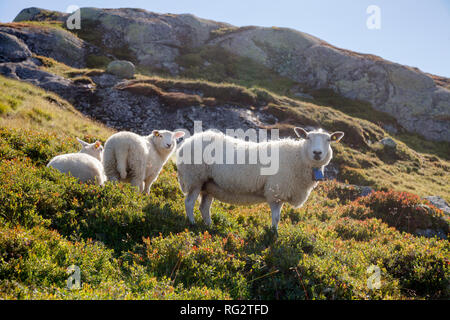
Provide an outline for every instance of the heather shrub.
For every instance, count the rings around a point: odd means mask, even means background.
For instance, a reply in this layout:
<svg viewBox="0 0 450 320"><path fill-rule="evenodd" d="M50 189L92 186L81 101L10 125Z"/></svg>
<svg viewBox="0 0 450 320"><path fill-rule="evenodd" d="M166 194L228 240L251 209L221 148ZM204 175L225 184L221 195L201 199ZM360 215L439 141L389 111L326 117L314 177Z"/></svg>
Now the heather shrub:
<svg viewBox="0 0 450 320"><path fill-rule="evenodd" d="M448 199L445 181L448 163L434 154L444 154L445 146L419 140L414 143L433 154L417 154L401 143L395 157L384 157L373 143L384 136L383 130L371 123L346 116L331 108L319 107L311 102L296 101L250 85L258 85L251 81L243 86L203 81L138 76L138 80L128 82L134 93L171 97L175 107L197 102L209 106L224 104L260 107L277 118L284 137L292 132L292 125L322 125L327 129L343 129L348 139L335 146L333 162L340 167L339 178L360 185L369 185L380 191L361 198L359 188L334 181L320 183L300 210L285 204L282 211L278 235L270 229L270 210L267 205L237 206L214 201L211 211L213 224L209 227L203 224L197 205L195 212L196 225L190 225L185 216L183 196L179 189L175 165L169 161L152 187L150 195L142 195L128 184L108 183L103 187L82 184L75 179L45 166L53 156L79 150L76 136L92 142L96 139L104 141L113 131L80 115L67 101L30 85L1 77L1 87L7 90L0 98L0 299L372 299L449 299L449 241L439 233L440 238L419 237L415 229L440 230L448 236L448 218L426 201L412 194L388 190L413 190L419 194L439 194ZM48 71L80 80L100 74L102 70L74 69L57 62L44 60L43 65ZM78 265L81 271L82 289L70 290L66 287L67 267L72 264ZM374 267L380 268L381 286L373 290L367 285ZM210 75L215 75L229 64L213 63ZM252 75L253 65L242 63L242 74ZM288 87L279 79L274 85L284 90ZM196 64L195 54L186 62Z"/></svg>
<svg viewBox="0 0 450 320"><path fill-rule="evenodd" d="M388 191L389 192L380 191L358 199L355 201L355 205L351 204L345 214L351 217L362 219L373 217L381 219L387 224L396 228L401 231L414 232L418 229L442 229L447 235L449 232L448 218L446 218L442 211L431 205L426 200L422 200L416 195L404 192ZM362 205L368 208L367 210L358 205Z"/></svg>
<svg viewBox="0 0 450 320"><path fill-rule="evenodd" d="M227 237L211 236L207 231L196 235L186 230L177 234L171 234L166 237L161 236L152 238L145 238L142 245L137 251L141 252L140 256L131 254L133 260L145 266L148 272L152 272L158 277L166 277L172 279L175 284L181 284L188 289L193 286L219 289L229 293L231 297L240 298L248 297L245 277L241 272L245 265L242 255L243 240L236 239L231 233Z"/></svg>
<svg viewBox="0 0 450 320"><path fill-rule="evenodd" d="M354 185L348 185L336 182L334 179L333 181L329 181L320 185L320 191L324 193L328 198L333 199L339 199L340 202L345 203L352 201L360 197L361 192L360 188Z"/></svg>
<svg viewBox="0 0 450 320"><path fill-rule="evenodd" d="M112 260L112 251L107 249L100 243L89 240L72 243L66 240L56 232L40 227L36 227L28 230L18 227L13 229L1 227L0 232L0 278L18 282L35 287L42 286L46 287L51 285L65 287L67 277L67 269L71 264L79 266L81 270L81 281L90 283L92 285L97 285L103 281L113 279L117 280L117 263Z"/></svg>

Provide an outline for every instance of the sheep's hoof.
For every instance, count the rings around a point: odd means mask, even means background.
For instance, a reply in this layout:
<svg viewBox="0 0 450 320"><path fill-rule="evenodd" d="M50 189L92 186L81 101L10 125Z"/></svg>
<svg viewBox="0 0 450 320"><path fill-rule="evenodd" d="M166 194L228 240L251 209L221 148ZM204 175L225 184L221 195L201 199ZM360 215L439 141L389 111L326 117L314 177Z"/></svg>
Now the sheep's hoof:
<svg viewBox="0 0 450 320"><path fill-rule="evenodd" d="M272 226L270 229L272 233L275 238L278 236L278 226Z"/></svg>

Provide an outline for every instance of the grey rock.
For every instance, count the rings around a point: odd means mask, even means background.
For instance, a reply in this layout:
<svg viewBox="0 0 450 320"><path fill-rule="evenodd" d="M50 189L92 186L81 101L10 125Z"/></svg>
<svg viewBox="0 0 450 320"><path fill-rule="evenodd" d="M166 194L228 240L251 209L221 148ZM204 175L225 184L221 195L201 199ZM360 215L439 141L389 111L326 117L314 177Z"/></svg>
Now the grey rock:
<svg viewBox="0 0 450 320"><path fill-rule="evenodd" d="M73 34L60 28L39 26L39 27L31 25L27 26L3 25L0 28L0 32L8 34L19 39L28 47L29 51L38 55L49 57L73 67L81 68L85 66L86 49L90 46Z"/></svg>
<svg viewBox="0 0 450 320"><path fill-rule="evenodd" d="M379 142L386 147L390 148L394 148L393 149L397 147L397 143L391 138L387 137L388 138L384 138Z"/></svg>
<svg viewBox="0 0 450 320"><path fill-rule="evenodd" d="M27 21L33 21L33 20L37 21L44 20L50 16L54 20L58 20L62 21L66 15L63 13L47 10L41 8L33 7L29 7L31 8L26 8L20 11L20 13L15 17L14 22Z"/></svg>
<svg viewBox="0 0 450 320"><path fill-rule="evenodd" d="M431 204L441 210L448 215L450 215L450 207L444 199L438 196L427 196L423 198L427 200L431 203Z"/></svg>
<svg viewBox="0 0 450 320"><path fill-rule="evenodd" d="M28 60L18 63L0 63L0 74L16 79L28 82L38 86L46 90L52 91L61 95L66 96L73 93L73 83L69 80L62 77L39 69L32 60Z"/></svg>
<svg viewBox="0 0 450 320"><path fill-rule="evenodd" d="M25 43L13 35L8 34L0 31L0 44L1 42L0 51L0 62L19 62L27 59L31 57L32 55L31 51L28 48Z"/></svg>
<svg viewBox="0 0 450 320"><path fill-rule="evenodd" d="M331 163L325 167L324 170L324 175L325 179L329 180L333 180L337 179L339 173L339 169L338 166L333 163Z"/></svg>
<svg viewBox="0 0 450 320"><path fill-rule="evenodd" d="M391 134L395 134L394 135L398 133L399 131L395 126L388 124L382 124L382 128L387 132Z"/></svg>
<svg viewBox="0 0 450 320"><path fill-rule="evenodd" d="M366 196L376 191L372 188L368 186L361 186L360 189L361 191L360 196Z"/></svg>
<svg viewBox="0 0 450 320"><path fill-rule="evenodd" d="M415 232L416 235L425 237L430 238L436 237L442 239L447 239L447 236L443 230L423 229L416 229Z"/></svg>
<svg viewBox="0 0 450 320"><path fill-rule="evenodd" d="M109 63L107 67L107 72L115 75L122 78L134 78L135 68L134 64L128 61L121 60L117 60Z"/></svg>

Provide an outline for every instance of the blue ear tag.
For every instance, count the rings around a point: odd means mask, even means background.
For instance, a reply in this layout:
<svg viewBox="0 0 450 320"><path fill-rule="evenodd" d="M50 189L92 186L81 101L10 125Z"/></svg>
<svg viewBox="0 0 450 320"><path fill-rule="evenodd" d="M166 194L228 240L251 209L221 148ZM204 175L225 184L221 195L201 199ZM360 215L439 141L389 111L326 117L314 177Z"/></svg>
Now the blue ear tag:
<svg viewBox="0 0 450 320"><path fill-rule="evenodd" d="M324 180L324 176L323 172L321 168L313 168L313 180L315 181L319 181Z"/></svg>

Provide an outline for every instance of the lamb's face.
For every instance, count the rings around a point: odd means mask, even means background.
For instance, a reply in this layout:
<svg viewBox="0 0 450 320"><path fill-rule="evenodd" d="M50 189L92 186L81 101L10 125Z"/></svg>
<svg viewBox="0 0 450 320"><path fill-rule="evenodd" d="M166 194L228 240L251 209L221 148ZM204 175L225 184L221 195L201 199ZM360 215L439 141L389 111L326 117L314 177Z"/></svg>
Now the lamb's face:
<svg viewBox="0 0 450 320"><path fill-rule="evenodd" d="M103 161L103 147L100 141L97 140L96 142L92 143L91 144L82 140L78 138L77 139L80 144L81 144L82 148L79 153L85 153L95 158L101 162Z"/></svg>
<svg viewBox="0 0 450 320"><path fill-rule="evenodd" d="M298 137L305 139L305 153L309 160L315 165L320 166L331 159L332 154L332 150L330 146L331 142L337 142L344 136L344 132L335 132L330 134L321 130L307 132L302 128L296 127L294 130Z"/></svg>
<svg viewBox="0 0 450 320"><path fill-rule="evenodd" d="M154 143L157 147L158 149L163 150L170 152L171 151L175 148L177 143L176 140L179 138L183 137L186 133L180 131L178 132L174 132L166 130L154 130L152 133L152 138Z"/></svg>

